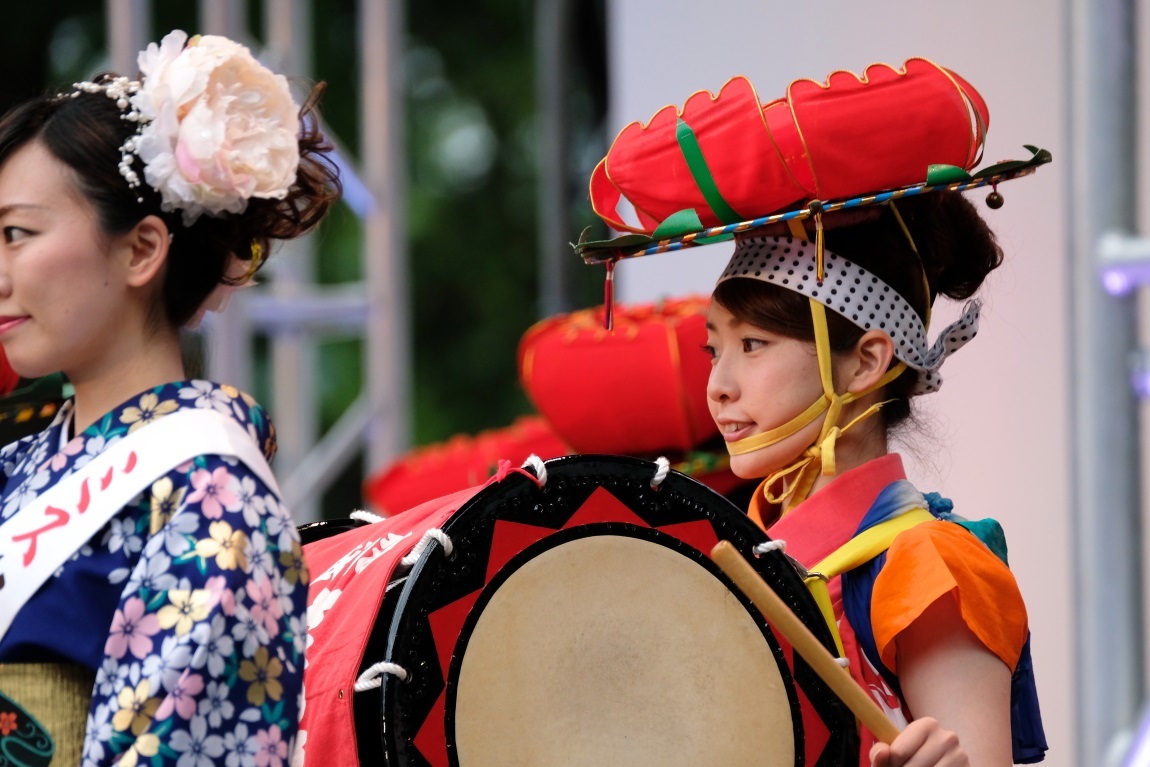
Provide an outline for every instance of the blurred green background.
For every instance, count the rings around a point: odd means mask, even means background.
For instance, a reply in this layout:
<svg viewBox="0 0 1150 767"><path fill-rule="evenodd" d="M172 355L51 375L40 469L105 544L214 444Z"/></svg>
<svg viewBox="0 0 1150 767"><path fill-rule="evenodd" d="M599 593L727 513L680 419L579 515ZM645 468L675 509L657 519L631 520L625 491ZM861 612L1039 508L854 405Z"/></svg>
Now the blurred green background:
<svg viewBox="0 0 1150 767"><path fill-rule="evenodd" d="M520 335L540 317L537 263L537 206L535 5L527 0L406 2L404 39L406 200L413 363L412 438L415 446L506 424L531 409L517 381L515 350ZM107 69L104 4L93 0L56 0L49 5L6 3L0 43L6 77L0 78L0 108L38 94L69 89L71 83ZM576 1L568 94L570 145L565 160L573 203L568 241L596 222L586 201L586 178L605 151L606 67L603 0ZM329 82L321 108L327 123L353 157L359 153L356 0L326 0L313 4L313 78ZM362 356L370 353L358 338L327 337L319 349L321 427L329 428L358 393ZM347 283L359 279L359 221L341 204L317 234L319 282ZM324 516L341 516L360 505L363 458L352 463L323 499ZM152 2L152 40L175 28L197 32L197 2ZM565 310L601 302L601 269L573 266ZM262 40L263 2L246 2L251 40ZM254 395L266 402L269 385L265 364L257 375Z"/></svg>

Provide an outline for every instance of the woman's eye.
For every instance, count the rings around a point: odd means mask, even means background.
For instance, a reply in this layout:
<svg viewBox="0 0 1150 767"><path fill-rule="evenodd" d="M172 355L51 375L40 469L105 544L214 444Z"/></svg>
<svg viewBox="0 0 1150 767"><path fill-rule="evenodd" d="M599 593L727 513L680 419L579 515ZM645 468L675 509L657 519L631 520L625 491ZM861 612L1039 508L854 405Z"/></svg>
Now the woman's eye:
<svg viewBox="0 0 1150 767"><path fill-rule="evenodd" d="M744 338L742 341L743 351L749 353L757 350L763 347L768 343L764 340L755 338Z"/></svg>
<svg viewBox="0 0 1150 767"><path fill-rule="evenodd" d="M704 354L706 354L710 359L714 360L717 356L716 351L714 346L707 344L705 344L700 347Z"/></svg>
<svg viewBox="0 0 1150 767"><path fill-rule="evenodd" d="M32 234L29 230L16 226L7 226L3 228L3 238L6 243L12 243L25 238Z"/></svg>

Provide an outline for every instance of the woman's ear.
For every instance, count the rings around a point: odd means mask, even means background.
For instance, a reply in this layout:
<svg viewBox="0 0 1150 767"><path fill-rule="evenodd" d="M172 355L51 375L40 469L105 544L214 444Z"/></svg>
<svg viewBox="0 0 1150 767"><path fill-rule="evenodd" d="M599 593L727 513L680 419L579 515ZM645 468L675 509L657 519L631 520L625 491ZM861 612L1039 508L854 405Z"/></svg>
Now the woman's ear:
<svg viewBox="0 0 1150 767"><path fill-rule="evenodd" d="M876 385L889 368L894 356L892 338L881 330L869 330L862 335L853 350L846 355L840 370L843 376L842 384L847 392L864 393Z"/></svg>
<svg viewBox="0 0 1150 767"><path fill-rule="evenodd" d="M166 263L170 244L170 232L165 222L157 215L148 215L121 239L128 284L134 287L142 287L151 283L162 270Z"/></svg>

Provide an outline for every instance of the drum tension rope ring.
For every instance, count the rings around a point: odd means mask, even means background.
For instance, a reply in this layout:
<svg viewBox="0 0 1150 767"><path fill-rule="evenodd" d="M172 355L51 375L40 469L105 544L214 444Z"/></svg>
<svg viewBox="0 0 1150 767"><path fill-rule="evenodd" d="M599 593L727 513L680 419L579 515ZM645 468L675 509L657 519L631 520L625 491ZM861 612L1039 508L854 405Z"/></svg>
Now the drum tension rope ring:
<svg viewBox="0 0 1150 767"><path fill-rule="evenodd" d="M416 563L433 540L438 543L444 551L445 556L449 559L453 557L453 545L451 540L440 528L428 528L423 534L420 540L406 556L401 559L400 566L411 567Z"/></svg>
<svg viewBox="0 0 1150 767"><path fill-rule="evenodd" d="M391 674L404 681L409 678L408 672L402 667L397 664L386 662L378 662L364 670L357 679L354 688L357 693L381 687L383 673Z"/></svg>
<svg viewBox="0 0 1150 767"><path fill-rule="evenodd" d="M536 476L538 487L543 488L547 482L547 470L544 461L533 453L526 459L521 468L530 470ZM657 489L669 474L670 468L670 462L665 457L661 456L655 460L656 471L651 483L652 489Z"/></svg>
<svg viewBox="0 0 1150 767"><path fill-rule="evenodd" d="M770 540L756 545L752 548L752 552L756 557L760 557L770 552L775 551L785 552L786 544L786 540Z"/></svg>

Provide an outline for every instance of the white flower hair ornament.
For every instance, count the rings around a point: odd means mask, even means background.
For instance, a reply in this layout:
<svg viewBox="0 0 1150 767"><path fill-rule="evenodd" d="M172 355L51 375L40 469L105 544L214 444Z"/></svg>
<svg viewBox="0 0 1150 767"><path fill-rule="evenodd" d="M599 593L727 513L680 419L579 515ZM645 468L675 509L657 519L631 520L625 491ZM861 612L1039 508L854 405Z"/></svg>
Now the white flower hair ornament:
<svg viewBox="0 0 1150 767"><path fill-rule="evenodd" d="M190 226L201 215L242 214L251 198L283 199L294 183L299 162L299 108L291 94L287 80L258 62L248 48L222 36L195 36L189 40L185 32L177 30L166 35L158 46L152 42L138 57L141 81L118 78L99 83L76 83L77 92L103 92L122 109L124 119L139 123L138 131L123 144L120 171L132 188L139 185L139 176L133 168L134 155L142 163L144 180L160 194L163 211L181 211L184 226Z"/></svg>

